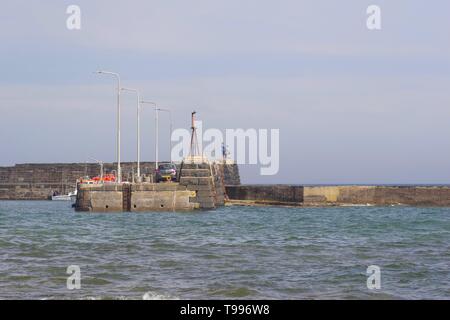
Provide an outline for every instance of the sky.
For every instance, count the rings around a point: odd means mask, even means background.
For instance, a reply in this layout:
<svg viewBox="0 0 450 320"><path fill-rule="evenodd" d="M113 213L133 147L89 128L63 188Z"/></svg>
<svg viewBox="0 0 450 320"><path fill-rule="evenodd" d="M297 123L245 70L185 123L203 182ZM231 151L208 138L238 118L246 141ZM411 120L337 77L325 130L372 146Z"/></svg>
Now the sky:
<svg viewBox="0 0 450 320"><path fill-rule="evenodd" d="M93 74L98 68L120 73L124 86L138 88L145 99L172 110L175 128L188 128L191 110L196 110L204 128L233 129L280 129L280 168L276 175L262 176L258 165L241 165L242 183L344 184L450 183L450 2L442 0L430 2L415 0L346 0L340 1L260 0L122 1L2 1L0 13L0 166L40 162L85 162L91 157L109 162L115 161L116 109L114 79ZM135 96L123 93L122 122L122 161L136 161L136 124ZM154 160L154 123L152 109L142 110L142 161ZM367 30L367 7L373 3L381 8L381 30ZM81 30L68 30L66 7L77 4L81 9ZM163 142L169 139L168 119L161 113L161 158L168 158L168 150Z"/></svg>

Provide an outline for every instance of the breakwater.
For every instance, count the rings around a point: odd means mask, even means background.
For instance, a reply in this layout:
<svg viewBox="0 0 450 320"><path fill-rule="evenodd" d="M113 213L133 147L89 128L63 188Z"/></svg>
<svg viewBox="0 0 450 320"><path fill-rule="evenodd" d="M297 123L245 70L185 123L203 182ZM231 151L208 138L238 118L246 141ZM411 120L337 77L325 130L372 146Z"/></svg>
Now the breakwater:
<svg viewBox="0 0 450 320"><path fill-rule="evenodd" d="M450 186L310 186L288 185L240 185L238 186L226 186L226 191L231 203L245 205L277 205L300 206L328 206L351 205L378 205L382 206L391 205L426 206L435 206L450 207Z"/></svg>
<svg viewBox="0 0 450 320"><path fill-rule="evenodd" d="M291 185L240 185L240 178L237 164L220 164L223 180L217 182L225 185L225 192L231 203L249 205L327 206L340 205L400 205L423 206L450 206L450 186L444 186L313 186ZM0 167L0 200L47 200L55 191L61 194L66 194L76 188L76 179L83 176L95 176L99 174L99 165L95 163L51 163L47 164L19 164L9 167ZM198 203L203 203L204 207L215 207L215 203L221 203L221 199L212 201L209 193L199 189L205 188L189 175L189 168L185 167L185 174L181 181L181 188L185 187L187 191L195 191ZM122 168L124 181L132 181L132 173L136 171L136 164L132 162L124 162ZM155 167L155 162L141 162L141 172L146 175L153 174ZM105 173L115 173L116 163L104 163ZM214 196L220 198L224 195L220 192ZM148 186L141 186L138 188L151 188ZM200 171L196 175L206 174Z"/></svg>
<svg viewBox="0 0 450 320"><path fill-rule="evenodd" d="M49 163L45 164L18 164L8 167L0 167L0 200L47 200L55 191L62 195L72 191L76 188L76 180L83 176L89 176L91 177L99 175L99 165L95 163ZM235 185L240 184L240 179L238 166L234 164L225 164L223 168L224 176L224 184L229 185ZM123 181L132 181L133 172L136 172L136 162L124 162L120 165L122 166ZM146 175L154 174L155 166L155 162L141 162L141 172ZM104 169L105 173L114 173L117 167L117 163L104 163Z"/></svg>

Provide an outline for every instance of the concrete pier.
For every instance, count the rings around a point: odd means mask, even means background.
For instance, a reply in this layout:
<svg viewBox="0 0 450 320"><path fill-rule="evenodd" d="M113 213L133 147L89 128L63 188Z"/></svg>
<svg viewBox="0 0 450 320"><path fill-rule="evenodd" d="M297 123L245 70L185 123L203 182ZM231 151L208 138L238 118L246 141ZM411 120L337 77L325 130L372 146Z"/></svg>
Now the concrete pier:
<svg viewBox="0 0 450 320"><path fill-rule="evenodd" d="M450 207L450 186L338 186L260 185L240 185L239 169L236 164L224 164L220 163L206 166L190 164L177 165L181 176L179 185L175 188L173 183L171 187L166 184L153 185L144 183L140 184L131 184L131 190L124 193L131 198L130 202L125 198L125 208L122 187L110 185L87 187L93 193L80 202L78 209L90 211L97 207L100 211L118 211L165 210L205 209L212 209L224 204L226 196L230 199L228 203L250 205L326 206L349 205L397 205ZM66 164L22 164L11 167L0 167L0 200L46 200L56 191L63 195L75 189L75 181L82 176L95 176L99 174L99 165L92 163L68 163ZM136 163L122 163L124 180L132 181L132 175ZM154 162L141 162L141 173L148 175L154 172L155 166ZM113 173L116 167L116 163L106 163L104 173ZM108 192L104 199L110 198L109 203L101 203L100 196L101 192ZM183 191L190 192L188 198ZM151 192L159 193L158 197ZM186 205L187 197L190 204ZM175 205L172 204L175 198Z"/></svg>
<svg viewBox="0 0 450 320"><path fill-rule="evenodd" d="M100 212L121 212L125 211L132 212L155 211L189 211L197 209L212 209L224 205L225 193L223 171L222 166L212 163L203 163L199 164L191 163L181 163L179 170L179 182L145 183L133 183L83 184L79 184L77 188L77 198L75 206L75 210L79 211Z"/></svg>

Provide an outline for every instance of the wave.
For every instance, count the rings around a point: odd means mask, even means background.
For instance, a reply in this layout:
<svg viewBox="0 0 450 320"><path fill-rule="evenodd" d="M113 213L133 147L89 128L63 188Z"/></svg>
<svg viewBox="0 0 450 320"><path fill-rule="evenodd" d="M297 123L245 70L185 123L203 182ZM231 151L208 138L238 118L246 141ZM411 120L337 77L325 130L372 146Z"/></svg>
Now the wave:
<svg viewBox="0 0 450 320"><path fill-rule="evenodd" d="M171 296L149 291L144 294L142 298L144 300L179 300L179 298L177 297Z"/></svg>

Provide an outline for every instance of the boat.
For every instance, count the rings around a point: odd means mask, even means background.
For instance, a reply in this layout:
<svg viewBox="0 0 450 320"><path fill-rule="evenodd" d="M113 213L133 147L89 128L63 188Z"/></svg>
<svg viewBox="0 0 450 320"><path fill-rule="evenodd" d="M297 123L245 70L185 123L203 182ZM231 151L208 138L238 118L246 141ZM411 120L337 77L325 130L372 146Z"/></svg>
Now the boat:
<svg viewBox="0 0 450 320"><path fill-rule="evenodd" d="M103 175L95 177L91 179L91 178L87 176L77 179L77 185L80 184L96 184L113 183L117 180L113 174L105 174L107 175ZM70 192L66 195L60 195L56 192L52 195L51 200L56 201L70 201L73 203L75 203L77 195L77 189L76 189L72 192Z"/></svg>
<svg viewBox="0 0 450 320"><path fill-rule="evenodd" d="M56 194L52 195L52 201L70 201L74 202L76 200L77 190L70 192L66 195L58 195Z"/></svg>
<svg viewBox="0 0 450 320"><path fill-rule="evenodd" d="M51 199L53 201L70 201L74 202L76 201L77 189L76 189L72 192L70 192L66 195L60 195L58 191L54 191L52 196ZM68 180L64 179L64 173L62 173L61 182L61 190L65 190L65 185L64 181L68 182L66 181Z"/></svg>

